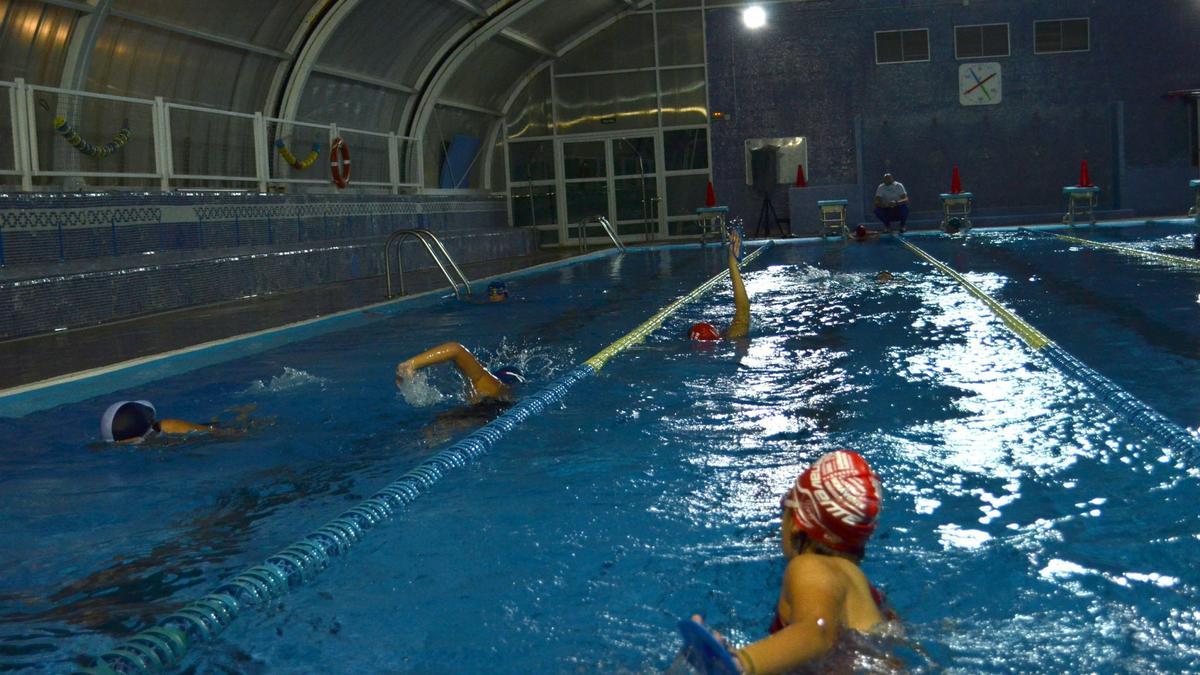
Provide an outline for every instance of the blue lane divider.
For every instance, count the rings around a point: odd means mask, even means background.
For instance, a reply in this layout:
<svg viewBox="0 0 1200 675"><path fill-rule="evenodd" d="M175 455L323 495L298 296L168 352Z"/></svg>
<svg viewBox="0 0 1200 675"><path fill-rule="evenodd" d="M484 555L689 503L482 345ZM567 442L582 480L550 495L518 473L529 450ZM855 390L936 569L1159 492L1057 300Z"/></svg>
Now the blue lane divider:
<svg viewBox="0 0 1200 675"><path fill-rule="evenodd" d="M243 609L264 606L294 588L307 583L330 565L332 558L345 555L368 531L390 519L438 481L444 473L464 466L491 450L499 440L524 421L560 401L571 387L597 372L590 365L581 364L559 377L542 390L518 402L490 423L429 458L362 502L256 565L225 581L214 591L163 618L157 626L140 632L99 657L97 665L81 672L105 675L152 672L178 667L193 645L212 640L238 616Z"/></svg>
<svg viewBox="0 0 1200 675"><path fill-rule="evenodd" d="M1080 361L1056 343L1051 343L1038 351L1062 371L1084 382L1103 404L1115 413L1124 417L1134 426L1146 432L1163 445L1183 454L1189 465L1200 457L1200 437L1168 419L1106 377Z"/></svg>

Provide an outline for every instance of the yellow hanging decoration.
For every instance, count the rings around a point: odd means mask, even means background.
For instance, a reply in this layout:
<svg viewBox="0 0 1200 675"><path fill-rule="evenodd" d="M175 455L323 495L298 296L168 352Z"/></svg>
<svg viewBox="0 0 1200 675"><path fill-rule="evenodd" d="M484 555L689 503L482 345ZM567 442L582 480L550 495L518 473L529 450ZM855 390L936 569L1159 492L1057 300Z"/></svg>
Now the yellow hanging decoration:
<svg viewBox="0 0 1200 675"><path fill-rule="evenodd" d="M275 144L276 148L280 156L291 166L297 170L305 170L315 163L319 156L320 147L319 144L314 143L310 152L303 160L298 160L292 153L285 143L283 139L276 139Z"/></svg>
<svg viewBox="0 0 1200 675"><path fill-rule="evenodd" d="M57 116L53 122L54 128L70 145L83 154L100 159L116 153L128 142L132 134L126 123L117 133L110 142L101 146L92 144L84 139L63 116Z"/></svg>

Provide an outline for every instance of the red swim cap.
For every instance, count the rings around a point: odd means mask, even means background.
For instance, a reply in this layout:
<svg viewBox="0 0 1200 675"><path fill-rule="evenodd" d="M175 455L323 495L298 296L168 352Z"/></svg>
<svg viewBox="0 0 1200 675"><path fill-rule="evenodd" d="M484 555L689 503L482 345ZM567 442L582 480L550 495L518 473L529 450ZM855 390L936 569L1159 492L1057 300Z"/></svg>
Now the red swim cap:
<svg viewBox="0 0 1200 675"><path fill-rule="evenodd" d="M690 340L709 341L720 340L721 336L714 326L707 322L700 322L693 325L689 331L689 336Z"/></svg>
<svg viewBox="0 0 1200 675"><path fill-rule="evenodd" d="M878 478L861 455L850 450L838 450L824 455L798 477L793 487L785 499L785 505L791 508L794 525L816 541L833 550L861 556L869 539L875 529L880 508L881 486Z"/></svg>
<svg viewBox="0 0 1200 675"><path fill-rule="evenodd" d="M861 238L866 237L868 234L867 227L866 229L865 225L859 224L856 229L855 236Z"/></svg>

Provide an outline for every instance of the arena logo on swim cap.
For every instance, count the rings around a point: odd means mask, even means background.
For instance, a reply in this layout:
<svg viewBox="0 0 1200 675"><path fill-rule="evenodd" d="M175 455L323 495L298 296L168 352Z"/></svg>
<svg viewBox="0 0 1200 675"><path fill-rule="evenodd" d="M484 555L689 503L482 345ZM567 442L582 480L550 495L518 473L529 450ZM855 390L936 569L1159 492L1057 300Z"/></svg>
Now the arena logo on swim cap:
<svg viewBox="0 0 1200 675"><path fill-rule="evenodd" d="M691 340L706 341L713 341L718 340L722 337L713 325L707 322L700 322L693 325L689 331L689 337Z"/></svg>

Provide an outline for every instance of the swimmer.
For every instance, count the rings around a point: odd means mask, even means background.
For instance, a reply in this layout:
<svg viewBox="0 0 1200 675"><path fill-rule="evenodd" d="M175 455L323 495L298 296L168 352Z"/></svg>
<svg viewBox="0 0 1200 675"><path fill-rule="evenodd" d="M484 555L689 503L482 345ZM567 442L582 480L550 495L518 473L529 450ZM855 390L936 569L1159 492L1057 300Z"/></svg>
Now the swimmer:
<svg viewBox="0 0 1200 675"><path fill-rule="evenodd" d="M487 302L503 302L509 300L509 293L505 281L492 281L487 288Z"/></svg>
<svg viewBox="0 0 1200 675"><path fill-rule="evenodd" d="M874 237L879 237L880 233L869 231L865 224L859 224L851 238L857 241L862 242Z"/></svg>
<svg viewBox="0 0 1200 675"><path fill-rule="evenodd" d="M512 387L525 381L523 374L515 367L505 366L492 371L487 370L464 345L454 342L448 342L430 349L418 355L399 363L396 368L395 383L399 387L414 376L416 371L426 367L450 361L467 381L467 398L470 403L477 404L487 401L512 401Z"/></svg>
<svg viewBox="0 0 1200 675"><path fill-rule="evenodd" d="M901 276L897 276L886 270L882 270L876 275L875 280L876 284L899 283L908 283L908 279Z"/></svg>
<svg viewBox="0 0 1200 675"><path fill-rule="evenodd" d="M176 419L158 419L155 407L147 400L119 401L108 407L101 420L101 434L105 441L120 444L135 444L140 443L157 434L183 435L182 434L214 432L218 429L213 425L200 425Z"/></svg>
<svg viewBox="0 0 1200 675"><path fill-rule="evenodd" d="M883 608L882 597L871 585L859 567L867 542L876 527L882 493L878 478L859 454L846 450L838 450L824 455L799 476L782 500L782 549L788 561L769 636L733 652L737 666L745 673L785 673L807 665L826 672L827 659L854 649L855 637L880 632L894 616ZM714 632L715 636L728 647L728 642ZM692 620L702 624L702 617L696 615Z"/></svg>
<svg viewBox="0 0 1200 675"><path fill-rule="evenodd" d="M737 229L729 227L729 237L728 262L733 289L735 305L735 317L723 336L710 322L699 322L689 328L689 339L696 341L712 341L724 338L735 339L748 337L750 323L749 301L740 272L738 261L741 251L742 237Z"/></svg>

